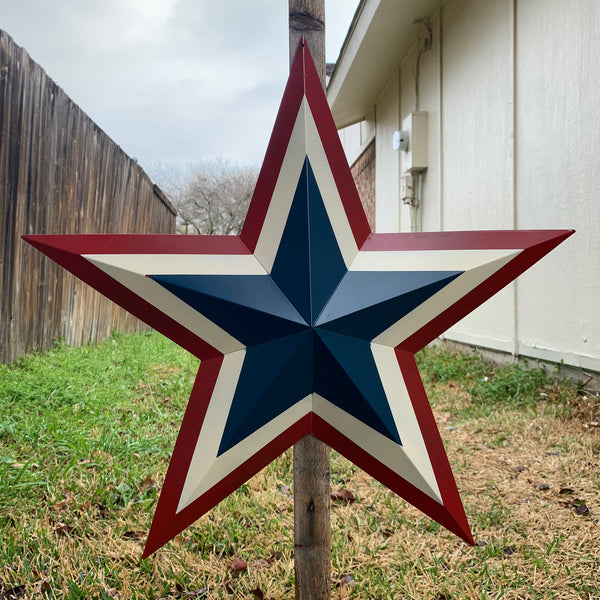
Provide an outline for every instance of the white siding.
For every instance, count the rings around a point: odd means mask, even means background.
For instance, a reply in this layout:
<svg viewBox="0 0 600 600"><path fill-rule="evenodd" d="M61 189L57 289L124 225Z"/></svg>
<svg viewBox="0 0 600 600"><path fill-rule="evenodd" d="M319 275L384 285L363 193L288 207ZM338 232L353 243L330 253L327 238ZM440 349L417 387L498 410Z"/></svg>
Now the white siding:
<svg viewBox="0 0 600 600"><path fill-rule="evenodd" d="M441 143L442 139L441 124L442 115L441 110L440 79L441 75L440 66L441 57L440 32L441 21L438 14L432 18L433 45L431 50L423 53L420 60L419 104L414 105L418 111L428 111L428 153L429 167L426 175L423 180L422 231L440 231L442 227L442 164ZM413 59L403 65L403 71L406 77L412 77L414 88L416 52L413 52ZM411 104L405 102L403 97L402 108L402 115L404 119L413 109Z"/></svg>
<svg viewBox="0 0 600 600"><path fill-rule="evenodd" d="M399 178L402 170L400 154L392 150L391 136L406 115L417 108L429 112L429 167L424 178L422 225L425 231L443 230L576 228L577 233L510 286L454 327L446 336L454 340L600 371L600 211L600 67L600 1L582 0L573 3L560 0L447 0L432 18L433 48L421 56L419 107L415 95L416 45L394 72L375 107L376 154L377 231L411 230L408 209L399 206Z"/></svg>
<svg viewBox="0 0 600 600"><path fill-rule="evenodd" d="M512 194L512 138L513 128L512 41L511 2L504 0L490 0L483 2L468 0L456 0L443 6L443 64L442 83L444 96L442 121L443 133L444 191L443 224L445 230L471 229L505 229L513 227Z"/></svg>
<svg viewBox="0 0 600 600"><path fill-rule="evenodd" d="M530 0L518 4L517 49L519 59L517 65L517 223L520 228L574 228L578 232L520 280L518 290L518 311L519 353L557 361L564 358L567 363L600 371L600 183L600 67L600 3L596 0L569 2L558 0Z"/></svg>
<svg viewBox="0 0 600 600"><path fill-rule="evenodd" d="M361 123L357 123L343 129L339 132L341 141L349 164L352 165L360 155L362 150L361 147Z"/></svg>
<svg viewBox="0 0 600 600"><path fill-rule="evenodd" d="M398 130L400 105L399 100L399 76L397 70L390 80L375 107L376 127L375 131L376 147L376 232L398 232L399 224L399 163L398 154L393 151L392 147L394 131Z"/></svg>
<svg viewBox="0 0 600 600"><path fill-rule="evenodd" d="M481 2L470 0L455 0L442 7L443 70L442 75L443 104L442 127L443 149L443 190L442 222L444 230L513 229L513 183L512 178L513 152L512 1L502 0ZM507 352L513 352L515 327L514 293L512 284L464 319L448 332L447 337L458 341L480 345Z"/></svg>
<svg viewBox="0 0 600 600"><path fill-rule="evenodd" d="M339 131L340 139L344 148L347 160L350 166L357 160L375 136L375 114L373 108L367 116L365 120L347 127Z"/></svg>

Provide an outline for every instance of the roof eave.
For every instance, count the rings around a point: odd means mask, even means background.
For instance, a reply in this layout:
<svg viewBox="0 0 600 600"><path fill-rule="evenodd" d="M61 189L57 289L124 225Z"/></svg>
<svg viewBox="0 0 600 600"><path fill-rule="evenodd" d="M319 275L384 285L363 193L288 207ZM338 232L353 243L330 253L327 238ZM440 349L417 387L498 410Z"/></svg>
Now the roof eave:
<svg viewBox="0 0 600 600"><path fill-rule="evenodd" d="M349 29L327 89L327 95L335 123L339 129L363 120L381 92L392 74L409 51L419 32L415 19L429 18L441 3L441 0L361 0Z"/></svg>

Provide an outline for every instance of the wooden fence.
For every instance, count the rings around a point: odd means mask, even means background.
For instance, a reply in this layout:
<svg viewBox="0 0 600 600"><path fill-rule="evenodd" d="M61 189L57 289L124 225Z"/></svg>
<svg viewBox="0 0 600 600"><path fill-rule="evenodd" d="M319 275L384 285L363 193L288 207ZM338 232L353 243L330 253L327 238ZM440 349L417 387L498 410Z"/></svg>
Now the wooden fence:
<svg viewBox="0 0 600 600"><path fill-rule="evenodd" d="M72 345L105 339L113 330L134 331L141 325L138 321L74 278L21 240L21 235L28 233L175 233L175 213L173 207L140 167L87 116L8 35L0 30L0 362L7 363L27 351L49 348L55 339L61 337Z"/></svg>

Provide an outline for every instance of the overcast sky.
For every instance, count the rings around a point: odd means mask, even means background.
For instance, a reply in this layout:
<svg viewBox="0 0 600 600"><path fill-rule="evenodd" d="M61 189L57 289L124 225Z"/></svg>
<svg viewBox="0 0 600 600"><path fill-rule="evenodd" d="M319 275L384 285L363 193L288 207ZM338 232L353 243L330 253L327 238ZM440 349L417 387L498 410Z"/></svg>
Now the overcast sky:
<svg viewBox="0 0 600 600"><path fill-rule="evenodd" d="M261 165L288 74L288 0L0 0L0 27L28 52L83 110L130 155L147 168L159 161L168 164L182 164L220 157L245 165ZM326 0L327 61L334 63L359 0Z"/></svg>

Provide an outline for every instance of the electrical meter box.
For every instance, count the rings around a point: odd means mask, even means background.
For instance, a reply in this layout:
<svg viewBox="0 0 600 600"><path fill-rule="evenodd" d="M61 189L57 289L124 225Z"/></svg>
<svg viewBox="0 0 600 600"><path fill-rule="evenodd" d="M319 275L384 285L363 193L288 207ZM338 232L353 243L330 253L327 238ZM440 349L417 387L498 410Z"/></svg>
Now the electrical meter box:
<svg viewBox="0 0 600 600"><path fill-rule="evenodd" d="M402 171L417 172L424 171L428 166L428 113L424 111L410 113L404 120L402 124L402 129L409 132L408 150L403 153Z"/></svg>

